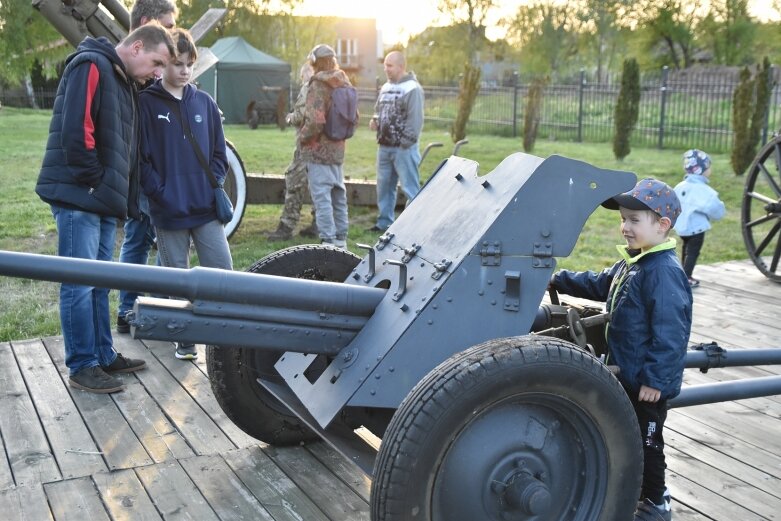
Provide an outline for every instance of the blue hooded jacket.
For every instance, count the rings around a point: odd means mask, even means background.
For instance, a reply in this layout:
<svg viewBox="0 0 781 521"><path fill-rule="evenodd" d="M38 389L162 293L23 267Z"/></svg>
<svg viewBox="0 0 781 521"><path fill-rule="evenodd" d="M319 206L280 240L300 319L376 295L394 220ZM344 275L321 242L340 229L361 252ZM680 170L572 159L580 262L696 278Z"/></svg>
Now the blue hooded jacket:
<svg viewBox="0 0 781 521"><path fill-rule="evenodd" d="M623 385L635 394L644 385L661 391L661 399L669 399L679 395L692 321L692 295L688 280L675 255L675 240L671 239L646 252L634 255L625 246L617 246L623 260L600 272L575 272L563 270L553 276L551 286L563 293L577 297L606 302L606 310L612 314L607 331L609 362L621 368L618 377Z"/></svg>
<svg viewBox="0 0 781 521"><path fill-rule="evenodd" d="M228 169L225 142L219 109L211 97L190 84L185 86L182 99L178 100L163 88L161 80L139 93L139 105L141 129L141 182L143 190L149 199L150 213L153 224L159 228L173 230L194 228L217 219L214 192L206 174L198 161L193 145L186 136L178 114L174 112L166 101L178 103L181 116L188 119L190 127L219 184L223 183Z"/></svg>

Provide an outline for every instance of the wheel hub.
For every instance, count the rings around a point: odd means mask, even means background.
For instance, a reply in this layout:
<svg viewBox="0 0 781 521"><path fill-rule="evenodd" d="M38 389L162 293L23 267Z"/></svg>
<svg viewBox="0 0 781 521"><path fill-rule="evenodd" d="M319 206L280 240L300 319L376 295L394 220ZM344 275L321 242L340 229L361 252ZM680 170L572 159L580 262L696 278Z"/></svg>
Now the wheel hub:
<svg viewBox="0 0 781 521"><path fill-rule="evenodd" d="M524 462L519 462L517 471L513 472L506 482L497 482L493 490L499 497L502 510L508 513L519 512L528 515L545 515L550 511L552 496L547 484L541 479L545 477L544 472L535 474L525 468Z"/></svg>

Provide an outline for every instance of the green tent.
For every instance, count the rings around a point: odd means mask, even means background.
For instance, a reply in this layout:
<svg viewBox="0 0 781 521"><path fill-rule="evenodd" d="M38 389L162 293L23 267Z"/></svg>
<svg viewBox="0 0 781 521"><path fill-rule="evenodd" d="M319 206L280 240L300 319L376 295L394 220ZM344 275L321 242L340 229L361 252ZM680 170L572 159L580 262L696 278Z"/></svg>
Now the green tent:
<svg viewBox="0 0 781 521"><path fill-rule="evenodd" d="M287 62L264 53L253 47L241 37L227 37L216 41L210 49L219 60L215 65L204 71L198 79L199 86L214 98L224 114L226 123L240 123L246 121L246 110L249 103L255 101L262 115L272 116L275 112L278 96L282 95L286 101L289 96L291 66Z"/></svg>

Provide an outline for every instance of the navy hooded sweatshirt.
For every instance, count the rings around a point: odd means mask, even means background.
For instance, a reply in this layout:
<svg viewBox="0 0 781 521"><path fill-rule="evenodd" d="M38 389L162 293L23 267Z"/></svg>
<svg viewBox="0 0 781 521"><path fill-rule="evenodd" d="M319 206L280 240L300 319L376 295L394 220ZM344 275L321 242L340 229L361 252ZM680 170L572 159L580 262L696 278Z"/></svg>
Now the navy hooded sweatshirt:
<svg viewBox="0 0 781 521"><path fill-rule="evenodd" d="M228 167L225 141L218 107L209 95L190 84L185 87L182 99L178 100L163 88L161 80L139 93L139 104L141 131L141 182L144 193L149 197L151 222L158 227L171 230L195 228L213 220L217 219L214 192L207 176L199 162L192 144L186 136L180 118L187 118L190 127L219 184L223 184ZM171 110L170 102L178 103L179 111Z"/></svg>

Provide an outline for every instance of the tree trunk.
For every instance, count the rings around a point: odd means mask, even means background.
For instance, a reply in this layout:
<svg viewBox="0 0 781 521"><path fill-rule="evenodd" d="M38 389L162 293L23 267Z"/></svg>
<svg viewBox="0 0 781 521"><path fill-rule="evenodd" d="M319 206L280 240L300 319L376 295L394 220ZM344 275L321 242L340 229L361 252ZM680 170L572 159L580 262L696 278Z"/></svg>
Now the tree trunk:
<svg viewBox="0 0 781 521"><path fill-rule="evenodd" d="M34 109L38 109L39 107L37 103L33 86L32 81L31 75L29 73L25 76L24 83L25 89L27 94L28 100L30 107Z"/></svg>

